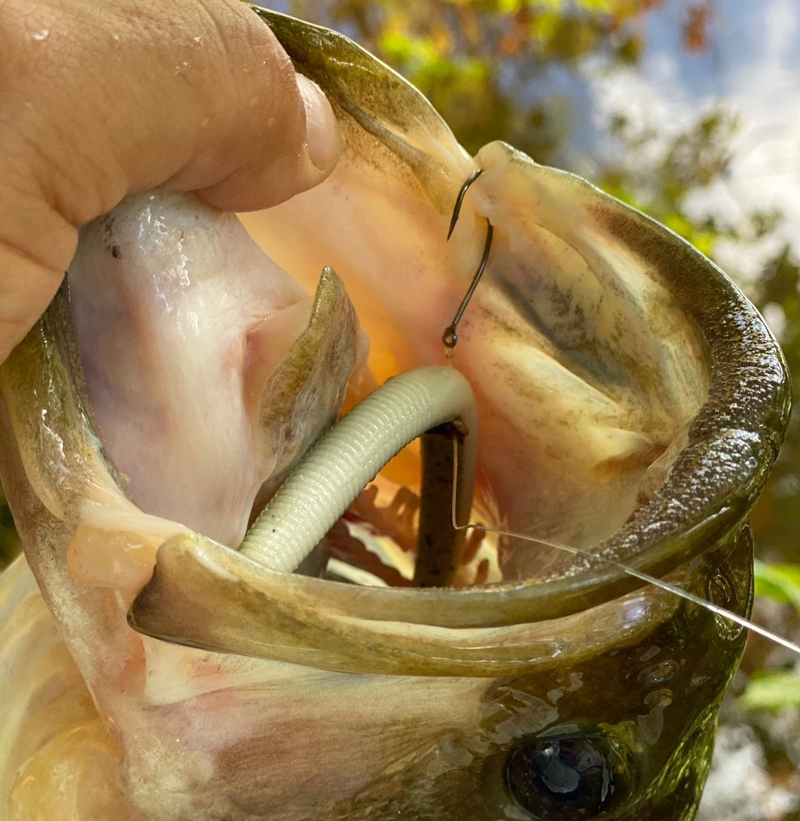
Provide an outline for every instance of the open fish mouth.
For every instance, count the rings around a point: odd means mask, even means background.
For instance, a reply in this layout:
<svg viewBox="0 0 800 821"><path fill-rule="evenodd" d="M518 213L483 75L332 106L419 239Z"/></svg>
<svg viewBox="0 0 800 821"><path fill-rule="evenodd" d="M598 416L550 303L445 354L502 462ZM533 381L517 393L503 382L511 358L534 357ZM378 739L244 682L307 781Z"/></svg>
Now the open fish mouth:
<svg viewBox="0 0 800 821"><path fill-rule="evenodd" d="M0 803L18 821L58 793L62 819L432 819L691 819L708 765L715 712L743 647L744 633L713 614L648 586L624 569L670 580L739 614L750 607L751 543L745 520L775 459L788 415L787 371L779 350L754 308L719 270L670 231L571 175L537 165L505 144L491 144L470 159L419 92L341 35L260 10L300 70L324 88L336 110L345 144L342 161L327 182L275 209L236 220L185 194L140 194L85 229L63 294L2 369L4 483L51 620L21 566L12 569L0 589L2 695L18 705L0 736ZM372 470L364 455L395 421L369 429L350 447L380 398L409 386L422 393L399 397L398 422L434 440ZM362 472L379 474L367 490L328 504L308 476L318 468L335 491ZM487 247L489 264L461 318L452 359L441 341ZM497 534L451 530L451 477L457 476L456 519L479 519ZM43 732L24 739L36 701L58 705ZM475 171L451 238L446 239L456 196ZM286 560L283 546L312 522L306 542ZM255 532L280 533L266 553L252 547ZM578 553L544 549L545 543L568 545ZM424 416L440 400L451 410Z"/></svg>

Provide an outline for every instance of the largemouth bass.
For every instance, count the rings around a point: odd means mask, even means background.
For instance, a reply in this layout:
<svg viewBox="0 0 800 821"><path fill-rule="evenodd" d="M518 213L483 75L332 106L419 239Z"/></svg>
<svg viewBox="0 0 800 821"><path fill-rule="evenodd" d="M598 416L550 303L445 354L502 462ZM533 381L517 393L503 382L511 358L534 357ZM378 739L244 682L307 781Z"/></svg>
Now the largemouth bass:
<svg viewBox="0 0 800 821"><path fill-rule="evenodd" d="M343 36L281 15L260 12L302 72L323 87L338 112L344 155L329 181L279 207L239 220L185 194L140 194L84 229L66 289L2 368L2 478L26 552L0 580L0 813L10 820L321 821L395 818L443 821L689 820L695 812L709 763L717 710L744 646L744 629L627 571L662 578L737 614L748 613L752 588L752 547L746 519L775 458L788 417L788 378L780 351L754 308L719 270L670 231L569 174L537 165L505 144L491 144L471 159L421 94ZM318 515L316 495L275 513L287 485L301 483L331 421L390 377L435 365L430 402L464 375L478 415L452 435L479 444L455 507L459 523L478 517L498 534L476 530L452 552L445 585L414 585L425 542L413 543L430 488L419 484L420 451L406 450L379 474L293 572L260 563L239 546L257 512L291 536ZM484 253L489 263L460 321L451 360L441 341ZM451 238L447 239L455 199L469 178ZM344 455L342 476L363 457Z"/></svg>

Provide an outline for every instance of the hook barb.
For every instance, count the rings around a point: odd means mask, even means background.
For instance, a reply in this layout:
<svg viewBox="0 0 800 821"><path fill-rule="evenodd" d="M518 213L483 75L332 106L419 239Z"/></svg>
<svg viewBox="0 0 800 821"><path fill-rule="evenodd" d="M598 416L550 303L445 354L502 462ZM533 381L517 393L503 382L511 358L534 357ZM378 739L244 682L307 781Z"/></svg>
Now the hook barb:
<svg viewBox="0 0 800 821"><path fill-rule="evenodd" d="M478 169L473 172L460 189L455 202L447 236L447 240L449 240L454 230L458 220L465 195L471 186L483 172L483 169Z"/></svg>

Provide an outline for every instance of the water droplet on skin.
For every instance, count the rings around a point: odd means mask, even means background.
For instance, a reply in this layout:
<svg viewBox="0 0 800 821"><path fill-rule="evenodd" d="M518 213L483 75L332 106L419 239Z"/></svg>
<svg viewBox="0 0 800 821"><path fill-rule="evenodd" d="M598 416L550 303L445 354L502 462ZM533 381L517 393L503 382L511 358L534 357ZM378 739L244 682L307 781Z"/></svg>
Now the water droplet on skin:
<svg viewBox="0 0 800 821"><path fill-rule="evenodd" d="M657 646L654 646L641 655L639 660L643 662L649 661L659 654L661 648Z"/></svg>
<svg viewBox="0 0 800 821"><path fill-rule="evenodd" d="M644 703L647 707L665 708L671 705L672 701L672 692L668 689L661 689L652 691L645 696Z"/></svg>
<svg viewBox="0 0 800 821"><path fill-rule="evenodd" d="M202 39L203 40L202 36L197 36L193 38L193 43L198 46L203 44L202 43Z"/></svg>
<svg viewBox="0 0 800 821"><path fill-rule="evenodd" d="M36 32L32 36L32 40L41 42L49 38L50 33L50 29L42 29Z"/></svg>
<svg viewBox="0 0 800 821"><path fill-rule="evenodd" d="M672 660L666 660L641 671L638 676L638 680L642 682L649 687L654 687L666 683L672 679L676 674L678 665Z"/></svg>

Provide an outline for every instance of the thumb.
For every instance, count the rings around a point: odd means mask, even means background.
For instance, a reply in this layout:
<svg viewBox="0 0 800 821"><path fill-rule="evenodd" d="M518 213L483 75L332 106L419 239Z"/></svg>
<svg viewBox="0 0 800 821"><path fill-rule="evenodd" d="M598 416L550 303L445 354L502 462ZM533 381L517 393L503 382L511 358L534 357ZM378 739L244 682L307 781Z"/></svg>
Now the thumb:
<svg viewBox="0 0 800 821"><path fill-rule="evenodd" d="M130 192L160 186L182 190L197 190L216 206L234 211L269 207L319 183L330 173L339 153L338 133L329 103L314 83L296 75L290 61L264 22L241 0L111 0L3 0L0 4L0 196L0 362L36 320L57 289L77 245L77 227L108 211Z"/></svg>

